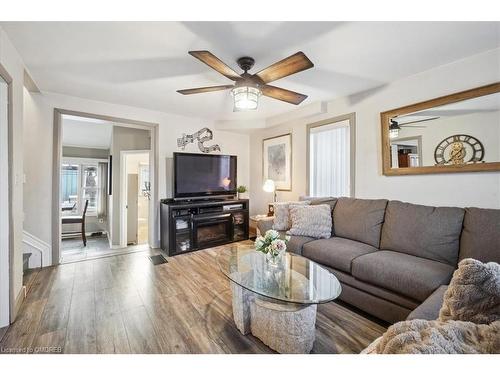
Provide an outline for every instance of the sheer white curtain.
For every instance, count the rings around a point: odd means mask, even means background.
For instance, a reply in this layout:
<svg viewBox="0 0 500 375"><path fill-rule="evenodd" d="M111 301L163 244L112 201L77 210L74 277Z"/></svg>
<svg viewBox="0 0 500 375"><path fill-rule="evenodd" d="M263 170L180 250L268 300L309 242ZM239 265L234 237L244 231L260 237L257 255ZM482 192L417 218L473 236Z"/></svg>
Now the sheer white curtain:
<svg viewBox="0 0 500 375"><path fill-rule="evenodd" d="M107 202L108 204L107 190L108 182L107 184L108 174L108 162L98 162L98 185L99 193L97 194L98 198L97 203L97 214L98 218L107 218Z"/></svg>
<svg viewBox="0 0 500 375"><path fill-rule="evenodd" d="M346 196L350 196L350 133L350 128L348 119L334 123L315 127L310 129L310 154L309 195L318 197L331 196L335 197Z"/></svg>

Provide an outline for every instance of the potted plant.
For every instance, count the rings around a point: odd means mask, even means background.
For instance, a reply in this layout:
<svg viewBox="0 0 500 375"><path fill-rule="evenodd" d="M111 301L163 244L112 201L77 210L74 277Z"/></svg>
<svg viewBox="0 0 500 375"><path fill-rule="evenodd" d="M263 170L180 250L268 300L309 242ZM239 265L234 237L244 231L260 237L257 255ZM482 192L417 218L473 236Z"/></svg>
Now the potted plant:
<svg viewBox="0 0 500 375"><path fill-rule="evenodd" d="M240 194L247 192L247 190L246 186L242 185L240 185L239 187L238 185L236 192L237 190L237 198L240 199Z"/></svg>
<svg viewBox="0 0 500 375"><path fill-rule="evenodd" d="M281 239L279 233L275 230L270 229L266 232L264 236L260 236L256 238L255 245L255 249L260 252L266 255L266 259L270 265L277 266L286 250L286 245L290 238L290 236L287 236L283 239Z"/></svg>

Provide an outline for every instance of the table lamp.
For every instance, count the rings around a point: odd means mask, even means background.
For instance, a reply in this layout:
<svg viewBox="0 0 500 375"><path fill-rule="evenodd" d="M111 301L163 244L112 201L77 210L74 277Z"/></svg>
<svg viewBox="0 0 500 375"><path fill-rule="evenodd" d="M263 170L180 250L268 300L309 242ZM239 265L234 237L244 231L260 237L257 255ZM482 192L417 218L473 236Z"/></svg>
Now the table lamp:
<svg viewBox="0 0 500 375"><path fill-rule="evenodd" d="M263 189L264 191L270 193L274 193L273 196L273 202L277 202L277 198L276 187L274 181L270 179L268 179L264 182ZM274 208L273 204L269 204L268 207L268 216L273 216L274 214Z"/></svg>

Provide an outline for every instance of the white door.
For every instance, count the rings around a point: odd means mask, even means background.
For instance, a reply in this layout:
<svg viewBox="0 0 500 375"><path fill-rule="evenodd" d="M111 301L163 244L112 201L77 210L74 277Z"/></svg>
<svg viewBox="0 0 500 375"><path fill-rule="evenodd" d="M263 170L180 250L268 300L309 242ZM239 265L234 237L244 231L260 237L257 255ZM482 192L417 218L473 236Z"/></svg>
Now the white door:
<svg viewBox="0 0 500 375"><path fill-rule="evenodd" d="M0 176L2 176L0 179L0 328L9 325L9 309L10 303L9 292L10 288L9 283L10 279L9 272L9 208L8 191L9 183L8 178L9 174L8 167L8 85L0 76Z"/></svg>
<svg viewBox="0 0 500 375"><path fill-rule="evenodd" d="M138 174L128 174L127 177L127 244L138 244L138 179Z"/></svg>

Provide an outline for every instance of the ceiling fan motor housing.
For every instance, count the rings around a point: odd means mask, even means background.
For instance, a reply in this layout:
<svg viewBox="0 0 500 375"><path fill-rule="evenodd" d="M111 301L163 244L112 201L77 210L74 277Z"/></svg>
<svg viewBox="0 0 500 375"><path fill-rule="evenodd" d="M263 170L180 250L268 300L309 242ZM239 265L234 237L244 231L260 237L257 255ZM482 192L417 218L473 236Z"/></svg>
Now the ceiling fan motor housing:
<svg viewBox="0 0 500 375"><path fill-rule="evenodd" d="M237 64L238 64L240 68L246 72L251 69L254 65L255 61L252 57L244 56L246 57L242 57L237 60Z"/></svg>

